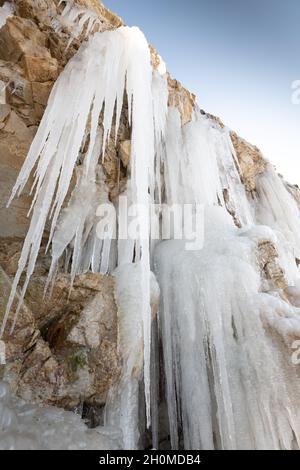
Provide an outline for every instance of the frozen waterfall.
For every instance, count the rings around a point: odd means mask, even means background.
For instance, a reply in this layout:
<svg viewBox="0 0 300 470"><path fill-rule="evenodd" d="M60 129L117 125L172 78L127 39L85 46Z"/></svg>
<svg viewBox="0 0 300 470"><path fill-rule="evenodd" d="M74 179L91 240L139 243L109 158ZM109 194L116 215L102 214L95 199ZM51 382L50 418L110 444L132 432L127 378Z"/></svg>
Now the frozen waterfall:
<svg viewBox="0 0 300 470"><path fill-rule="evenodd" d="M71 281L77 274L90 270L104 274L113 274L116 282L115 298L118 309L118 345L122 358L122 370L119 384L110 391L105 410L106 427L89 433L77 417L67 412L39 408L13 401L14 412L10 410L12 399L5 384L0 383L0 422L5 448L33 447L70 448L102 446L137 448L141 445L141 435L152 422L153 442L159 443L161 422L169 431L173 449L300 449L299 370L291 360L293 343L300 334L300 280L296 260L300 259L300 218L296 203L270 164L258 178L255 198L247 194L241 178L238 163L228 130L195 108L191 121L183 125L179 109L168 106L168 77L162 67L152 71L150 51L145 38L138 28L121 27L113 31L91 34L65 68L52 90L46 110L12 193L11 200L21 194L31 175L35 177L32 190L31 222L23 247L1 330L3 336L11 311L15 311L14 321L9 323L12 332L37 260L43 235L48 224L50 228L48 244L52 259L48 283L52 282L66 252L71 253ZM130 217L109 196L103 165L110 136L117 142L121 116L125 108L131 135L131 149L126 188L122 196L138 208L136 218L137 236L125 239L119 234L121 222ZM201 226L196 226L196 236L204 242L202 247L187 249L188 241L181 217L173 221L168 241L163 240L162 229L167 221L162 205L201 207ZM87 35L98 25L95 17L66 5L60 21L74 28L74 38L85 29ZM259 242L270 245L275 253L273 263L283 277L281 288L264 273L259 257ZM110 217L108 231L97 230L100 215L97 207L102 204L111 209L120 209L116 220ZM152 320L157 314L156 353L151 349ZM154 392L156 381L164 384L165 397ZM60 442L60 423L64 423L65 444ZM167 420L159 415L164 406L167 410ZM163 368L159 368L158 354L162 354ZM0 11L0 22L5 17L4 6Z"/></svg>

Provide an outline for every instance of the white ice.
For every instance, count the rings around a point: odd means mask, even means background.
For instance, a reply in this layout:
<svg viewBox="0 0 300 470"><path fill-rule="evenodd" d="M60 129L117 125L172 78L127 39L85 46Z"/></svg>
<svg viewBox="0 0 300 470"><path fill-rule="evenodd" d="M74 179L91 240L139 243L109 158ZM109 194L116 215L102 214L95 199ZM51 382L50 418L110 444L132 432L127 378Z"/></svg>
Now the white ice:
<svg viewBox="0 0 300 470"><path fill-rule="evenodd" d="M174 448L178 448L180 431L182 431L184 449L298 449L300 444L299 404L297 400L298 380L297 368L291 363L292 343L299 333L300 323L300 310L290 306L278 297L260 291L260 279L256 256L256 243L234 227L232 221L222 208L207 208L205 222L205 244L203 250L192 252L185 251L182 242L175 241L162 243L158 248L156 256L156 267L162 292L160 316L161 322L167 390L167 401L170 425L171 441Z"/></svg>
<svg viewBox="0 0 300 470"><path fill-rule="evenodd" d="M88 429L83 420L75 413L52 407L45 407L29 404L12 396L7 383L0 381L0 450L114 450L120 448L118 431L103 427L99 427L92 430Z"/></svg>

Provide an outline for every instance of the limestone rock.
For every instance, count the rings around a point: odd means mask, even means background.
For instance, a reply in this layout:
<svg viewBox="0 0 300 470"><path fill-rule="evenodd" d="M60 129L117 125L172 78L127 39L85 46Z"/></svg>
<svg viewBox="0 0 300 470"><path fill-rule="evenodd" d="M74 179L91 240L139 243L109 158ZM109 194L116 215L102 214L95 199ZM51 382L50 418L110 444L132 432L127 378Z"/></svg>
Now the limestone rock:
<svg viewBox="0 0 300 470"><path fill-rule="evenodd" d="M119 16L112 12L99 1L97 0L76 0L76 3L83 6L96 12L102 20L112 27L115 28L122 26L124 24L122 20Z"/></svg>
<svg viewBox="0 0 300 470"><path fill-rule="evenodd" d="M127 140L120 142L119 147L119 151L118 149L119 156L125 168L126 167L127 167L129 163L130 159L131 151L131 142L130 140Z"/></svg>
<svg viewBox="0 0 300 470"><path fill-rule="evenodd" d="M57 3L53 0L15 0L15 11L18 16L36 21L45 24L50 25L52 19L57 13Z"/></svg>
<svg viewBox="0 0 300 470"><path fill-rule="evenodd" d="M9 319L8 326L3 338L6 344L6 364L3 377L10 383L15 394L27 401L70 408L81 406L84 403L95 406L104 405L109 388L118 380L120 368L117 347L117 315L113 292L114 284L113 278L90 274L77 277L69 301L70 277L62 274L54 284L53 296L43 301L45 276L35 276L19 315L13 335L9 335L9 329L12 325L13 311ZM2 318L12 282L1 268L0 297L0 313Z"/></svg>
<svg viewBox="0 0 300 470"><path fill-rule="evenodd" d="M168 76L169 98L167 105L177 107L181 115L182 121L182 125L186 124L187 122L191 121L196 99L195 95L191 93L182 86L180 82Z"/></svg>
<svg viewBox="0 0 300 470"><path fill-rule="evenodd" d="M259 149L238 136L235 132L231 132L231 137L240 167L241 177L247 191L254 191L256 186L255 179L259 174L263 173L266 168L267 163Z"/></svg>
<svg viewBox="0 0 300 470"><path fill-rule="evenodd" d="M6 104L0 106L0 114L1 118L0 127L0 221L0 236L4 237L11 236L24 236L27 231L29 220L28 222L27 213L30 207L31 198L29 196L28 187L24 192L21 197L17 198L12 204L8 211L6 207L11 191L27 153L33 137L35 130L28 128L20 117Z"/></svg>
<svg viewBox="0 0 300 470"><path fill-rule="evenodd" d="M51 80L56 80L58 76L58 64L56 59L51 57L37 57L28 55L24 55L24 68L26 72L28 79L32 82L47 82Z"/></svg>
<svg viewBox="0 0 300 470"><path fill-rule="evenodd" d="M21 59L23 55L27 55L38 57L50 57L50 52L46 49L47 43L47 36L39 30L35 23L30 20L15 16L8 18L6 24L0 31L0 59L16 63Z"/></svg>
<svg viewBox="0 0 300 470"><path fill-rule="evenodd" d="M269 240L261 240L258 244L259 262L261 270L266 279L271 280L275 288L284 289L288 287L285 277L284 271L279 264L278 259L278 254L276 248L273 243Z"/></svg>

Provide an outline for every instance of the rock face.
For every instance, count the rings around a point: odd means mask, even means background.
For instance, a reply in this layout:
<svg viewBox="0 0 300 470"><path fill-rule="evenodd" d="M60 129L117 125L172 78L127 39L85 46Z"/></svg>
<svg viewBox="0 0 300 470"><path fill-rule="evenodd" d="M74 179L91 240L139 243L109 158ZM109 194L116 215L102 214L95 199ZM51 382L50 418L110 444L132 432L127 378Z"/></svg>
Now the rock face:
<svg viewBox="0 0 300 470"><path fill-rule="evenodd" d="M24 306L19 315L13 335L8 334L12 323L13 314L3 339L6 344L6 364L4 376L11 386L14 393L31 402L71 408L86 406L101 407L105 402L109 388L119 379L119 361L117 349L117 311L114 299L114 282L112 277L90 274L78 276L71 291L69 275L59 275L54 283L52 295L43 300L46 277L47 261L41 254L38 268L28 290ZM15 264L10 260L18 258L20 243L2 240L0 257L2 266L5 266L10 275L14 274ZM10 278L1 267L0 290L0 312L2 318L11 285ZM9 251L12 258L6 260L3 253Z"/></svg>
<svg viewBox="0 0 300 470"><path fill-rule="evenodd" d="M190 121L191 121L194 107L196 100L196 96L184 88L178 80L172 79L169 75L168 79L169 93L169 98L168 105L176 107L179 111L181 115L182 126Z"/></svg>
<svg viewBox="0 0 300 470"><path fill-rule="evenodd" d="M245 186L246 190L250 192L255 190L255 179L259 174L263 173L266 168L266 162L262 154L258 148L250 144L243 139L238 136L235 132L231 132L231 137L240 167L240 174L243 182Z"/></svg>
<svg viewBox="0 0 300 470"><path fill-rule="evenodd" d="M27 213L30 206L30 198L27 191L13 203L9 212L6 208L7 203L14 183L28 151L30 144L35 132L33 128L27 127L25 122L9 104L0 104L0 221L0 236L4 237L11 236L24 236L28 227Z"/></svg>

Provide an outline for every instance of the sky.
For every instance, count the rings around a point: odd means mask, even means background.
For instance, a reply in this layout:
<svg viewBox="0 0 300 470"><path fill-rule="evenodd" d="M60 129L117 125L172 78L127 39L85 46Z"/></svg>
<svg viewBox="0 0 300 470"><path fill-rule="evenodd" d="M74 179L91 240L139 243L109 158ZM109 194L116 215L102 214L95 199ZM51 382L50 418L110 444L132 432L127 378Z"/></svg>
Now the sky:
<svg viewBox="0 0 300 470"><path fill-rule="evenodd" d="M300 104L292 104L292 83L300 79L300 0L103 0L104 4L112 11L120 15L128 26L138 26L165 61L170 74L196 95L199 106L206 111L220 117L223 122L241 136L261 149L265 157L275 165L278 171L290 182L300 184Z"/></svg>

